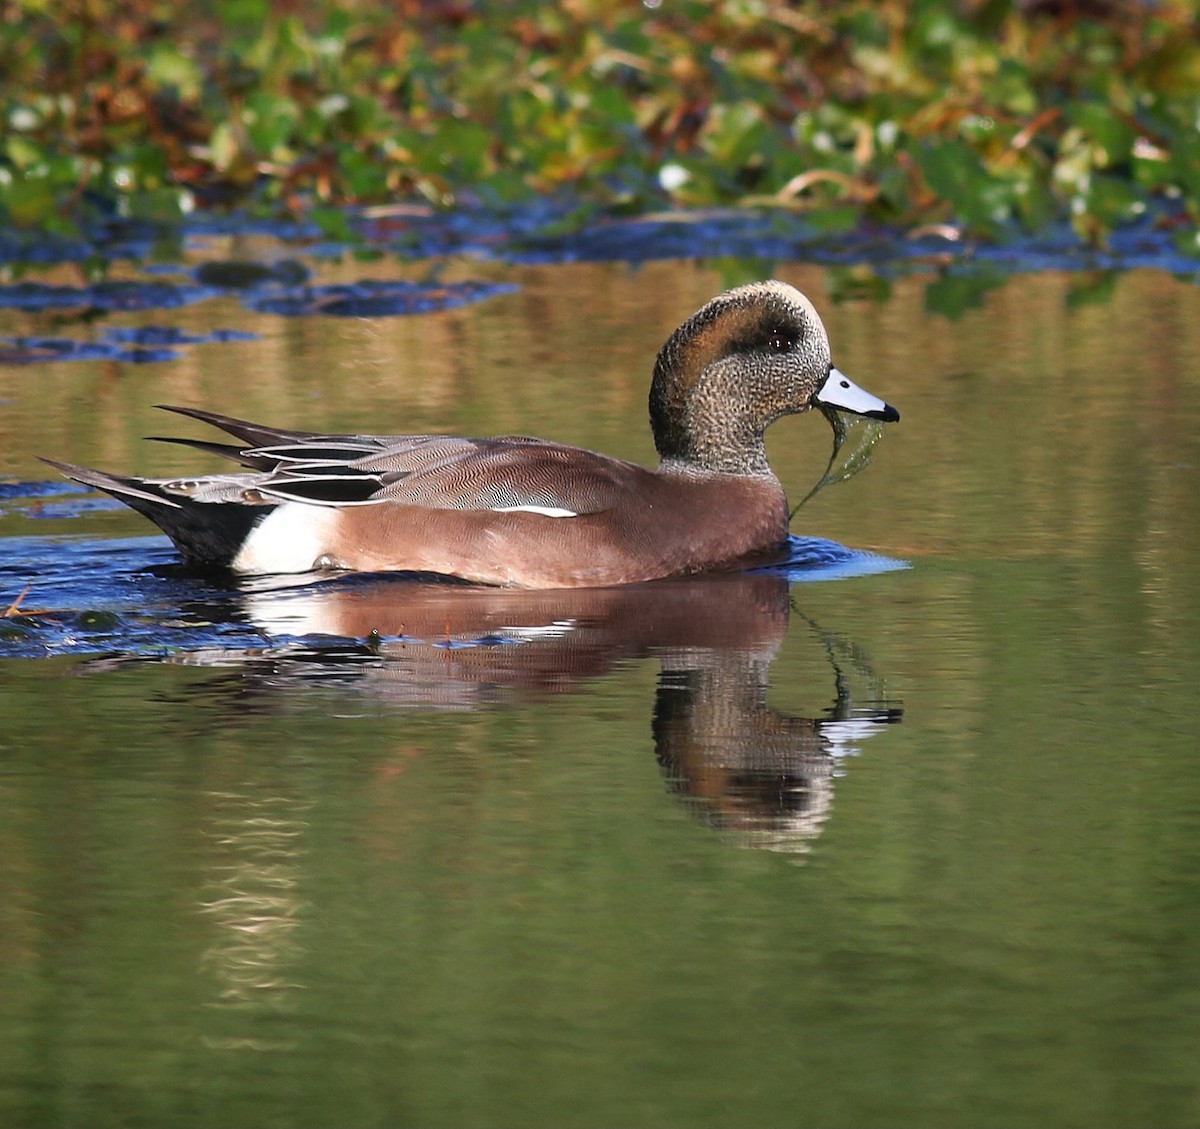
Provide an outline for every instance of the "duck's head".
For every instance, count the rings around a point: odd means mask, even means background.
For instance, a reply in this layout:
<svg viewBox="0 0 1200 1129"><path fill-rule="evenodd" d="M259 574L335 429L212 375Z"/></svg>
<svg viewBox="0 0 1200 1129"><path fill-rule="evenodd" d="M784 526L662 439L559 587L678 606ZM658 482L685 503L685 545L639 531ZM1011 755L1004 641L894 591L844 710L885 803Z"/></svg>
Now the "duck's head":
<svg viewBox="0 0 1200 1129"><path fill-rule="evenodd" d="M657 449L665 465L736 474L769 474L762 436L766 427L780 417L822 406L888 421L899 420L899 413L884 401L857 387L832 365L827 333L812 303L794 287L778 281L765 281L730 289L707 303L668 338L656 359L649 401L651 423Z"/></svg>

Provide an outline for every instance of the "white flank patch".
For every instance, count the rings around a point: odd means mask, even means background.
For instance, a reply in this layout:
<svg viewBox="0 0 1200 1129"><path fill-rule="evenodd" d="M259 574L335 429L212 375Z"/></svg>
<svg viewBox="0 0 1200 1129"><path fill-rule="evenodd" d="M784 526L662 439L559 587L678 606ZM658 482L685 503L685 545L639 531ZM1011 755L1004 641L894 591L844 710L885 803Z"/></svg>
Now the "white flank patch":
<svg viewBox="0 0 1200 1129"><path fill-rule="evenodd" d="M312 570L316 561L322 554L331 553L330 536L337 519L337 510L294 502L279 504L252 532L231 564L233 571L250 574L289 573L306 572Z"/></svg>
<svg viewBox="0 0 1200 1129"><path fill-rule="evenodd" d="M553 518L568 518L580 516L575 512L564 508L544 507L533 505L519 505L508 507L495 507L492 512L507 513L516 512L531 513Z"/></svg>

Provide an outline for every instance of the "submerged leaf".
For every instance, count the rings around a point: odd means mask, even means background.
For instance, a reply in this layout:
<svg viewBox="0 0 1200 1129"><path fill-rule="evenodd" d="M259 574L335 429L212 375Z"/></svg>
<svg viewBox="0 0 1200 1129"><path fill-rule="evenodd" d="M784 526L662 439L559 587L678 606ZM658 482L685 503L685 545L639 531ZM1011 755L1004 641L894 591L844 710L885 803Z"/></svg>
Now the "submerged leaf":
<svg viewBox="0 0 1200 1129"><path fill-rule="evenodd" d="M881 421L842 411L823 405L817 405L829 421L834 434L832 453L823 476L809 492L789 513L789 520L824 487L849 480L866 467L871 460L874 449L883 433L883 425Z"/></svg>

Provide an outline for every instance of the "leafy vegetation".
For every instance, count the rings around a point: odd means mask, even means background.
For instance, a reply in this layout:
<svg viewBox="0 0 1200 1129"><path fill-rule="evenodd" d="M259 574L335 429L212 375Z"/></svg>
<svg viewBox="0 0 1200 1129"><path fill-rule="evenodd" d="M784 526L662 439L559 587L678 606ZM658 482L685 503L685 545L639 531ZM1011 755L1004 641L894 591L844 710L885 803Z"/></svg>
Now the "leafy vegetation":
<svg viewBox="0 0 1200 1129"><path fill-rule="evenodd" d="M50 232L113 216L170 222L193 208L232 204L333 218L332 206L417 200L441 206L469 200L497 206L545 193L567 194L590 207L640 212L666 206L753 205L805 210L831 230L875 223L907 227L941 223L986 239L1068 218L1083 239L1100 244L1116 225L1147 213L1175 229L1179 249L1200 254L1200 24L1192 0L678 0L485 3L481 0L280 3L265 0L10 0L0 10L0 220Z"/></svg>

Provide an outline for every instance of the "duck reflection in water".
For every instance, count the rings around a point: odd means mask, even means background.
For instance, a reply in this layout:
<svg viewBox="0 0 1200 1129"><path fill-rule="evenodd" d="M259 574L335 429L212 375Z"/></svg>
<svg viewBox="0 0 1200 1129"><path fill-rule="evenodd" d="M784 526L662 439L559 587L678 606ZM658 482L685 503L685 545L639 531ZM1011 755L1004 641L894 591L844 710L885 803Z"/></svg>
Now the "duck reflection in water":
<svg viewBox="0 0 1200 1129"><path fill-rule="evenodd" d="M603 589L537 592L371 576L278 589L251 585L242 598L242 611L266 637L290 639L254 654L241 653L240 689L248 677L264 691L331 679L397 705L465 711L575 692L629 660L656 657L661 664L651 722L656 757L670 786L706 821L745 844L780 850L804 850L829 814L839 765L862 741L901 719L902 709L881 699L876 680L854 648L809 624L831 677L831 703L819 716L799 717L766 705L769 668L788 630L793 589L783 575L761 572L709 576ZM186 662L228 664L238 653L191 653ZM856 700L853 686L863 686L864 700Z"/></svg>
<svg viewBox="0 0 1200 1129"><path fill-rule="evenodd" d="M902 709L869 692L868 700L855 705L840 659L836 639L824 637L825 654L834 672L837 689L833 702L820 717L800 717L766 705L769 659L738 651L714 652L713 663L697 663L695 654L663 655L653 715L653 733L657 759L670 783L710 825L732 834L744 845L782 851L804 851L831 813L834 783L844 757L858 753L861 742L902 718Z"/></svg>

